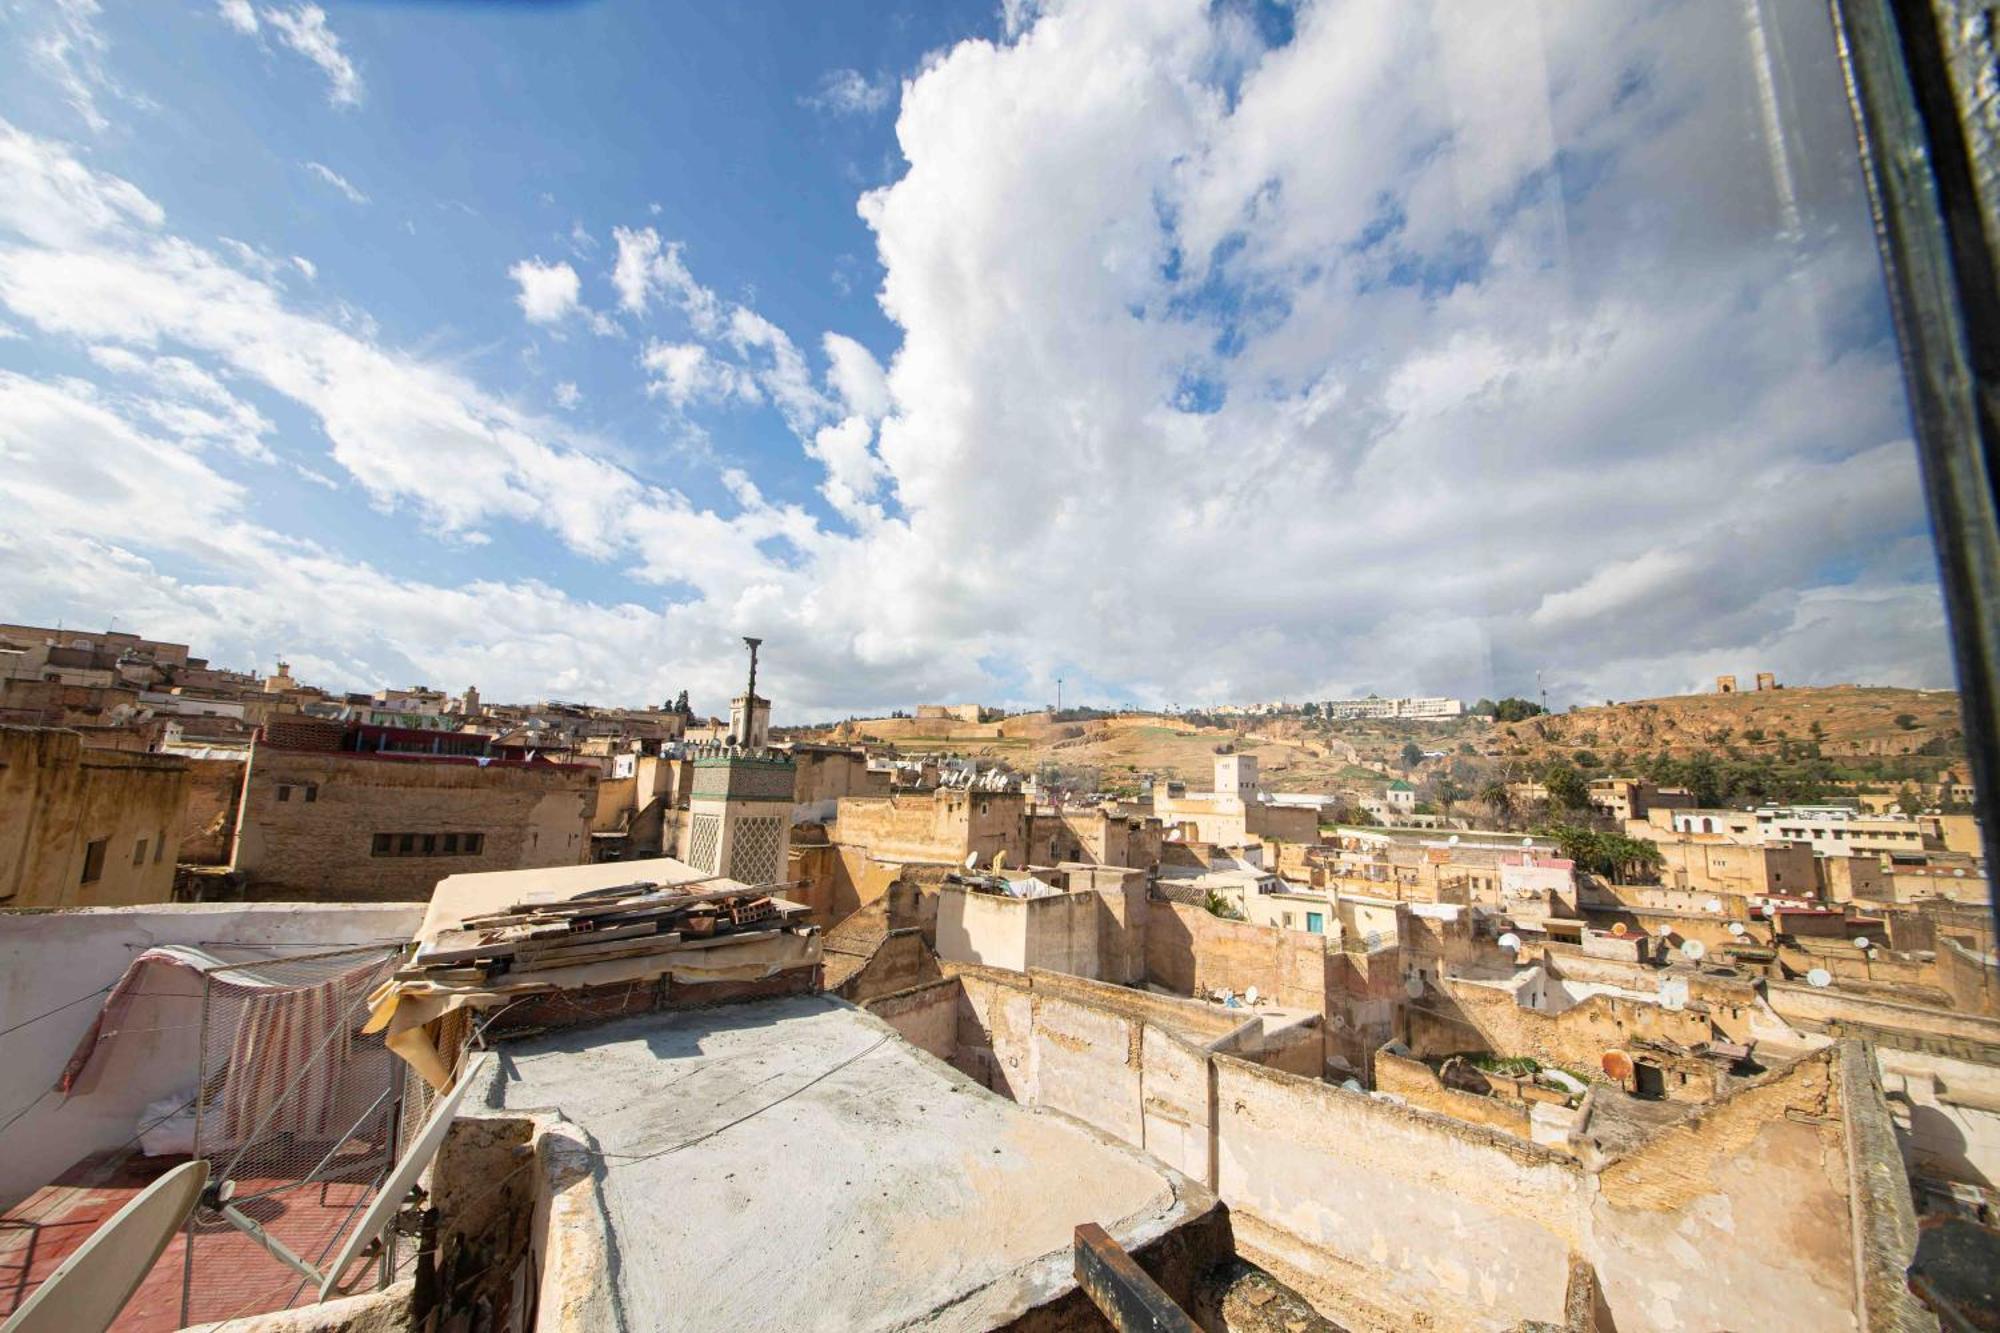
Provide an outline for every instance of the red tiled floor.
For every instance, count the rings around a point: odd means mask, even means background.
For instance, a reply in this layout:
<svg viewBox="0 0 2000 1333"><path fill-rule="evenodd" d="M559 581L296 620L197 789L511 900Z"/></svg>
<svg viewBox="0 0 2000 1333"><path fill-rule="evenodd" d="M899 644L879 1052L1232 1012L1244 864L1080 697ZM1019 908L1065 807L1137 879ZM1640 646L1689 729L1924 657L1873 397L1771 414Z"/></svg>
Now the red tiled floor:
<svg viewBox="0 0 2000 1333"><path fill-rule="evenodd" d="M315 1294L310 1288L293 1297L302 1284L300 1274L271 1257L251 1237L217 1220L196 1223L188 1319L181 1319L183 1281L189 1274L186 1231L177 1234L113 1326L115 1333L161 1333L191 1322L219 1320L305 1302ZM0 1318L11 1312L105 1220L154 1179L185 1158L146 1158L136 1155L86 1159L0 1217ZM290 1248L314 1262L323 1262L357 1219L368 1193L365 1183L331 1182L288 1189L264 1199L251 1198L240 1207ZM239 1177L238 1196L244 1199L283 1182Z"/></svg>

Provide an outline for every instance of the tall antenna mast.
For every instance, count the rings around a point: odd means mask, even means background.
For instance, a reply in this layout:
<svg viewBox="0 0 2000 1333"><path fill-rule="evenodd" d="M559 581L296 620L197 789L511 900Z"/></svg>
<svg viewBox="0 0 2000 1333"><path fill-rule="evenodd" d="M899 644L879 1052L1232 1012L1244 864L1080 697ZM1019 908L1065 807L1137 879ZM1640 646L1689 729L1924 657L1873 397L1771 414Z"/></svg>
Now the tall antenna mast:
<svg viewBox="0 0 2000 1333"><path fill-rule="evenodd" d="M748 683L746 692L754 707L758 650L762 642L761 638L745 636L742 640L749 650L750 657Z"/></svg>
<svg viewBox="0 0 2000 1333"><path fill-rule="evenodd" d="M1059 714L1062 710L1062 693L1063 677L1057 677L1056 682L1057 686L1056 699L1056 712Z"/></svg>

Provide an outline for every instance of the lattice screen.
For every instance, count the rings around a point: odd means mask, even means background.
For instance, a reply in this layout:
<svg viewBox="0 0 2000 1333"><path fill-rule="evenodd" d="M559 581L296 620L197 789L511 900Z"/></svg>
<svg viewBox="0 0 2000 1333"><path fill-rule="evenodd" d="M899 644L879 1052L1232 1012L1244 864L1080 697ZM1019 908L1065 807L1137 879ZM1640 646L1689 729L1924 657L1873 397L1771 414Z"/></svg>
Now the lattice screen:
<svg viewBox="0 0 2000 1333"><path fill-rule="evenodd" d="M719 851L722 817L714 814L695 814L692 822L688 863L694 867L711 874L719 873Z"/></svg>
<svg viewBox="0 0 2000 1333"><path fill-rule="evenodd" d="M729 877L749 884L770 883L781 879L783 867L779 863L782 827L780 817L740 817L736 822L730 860Z"/></svg>

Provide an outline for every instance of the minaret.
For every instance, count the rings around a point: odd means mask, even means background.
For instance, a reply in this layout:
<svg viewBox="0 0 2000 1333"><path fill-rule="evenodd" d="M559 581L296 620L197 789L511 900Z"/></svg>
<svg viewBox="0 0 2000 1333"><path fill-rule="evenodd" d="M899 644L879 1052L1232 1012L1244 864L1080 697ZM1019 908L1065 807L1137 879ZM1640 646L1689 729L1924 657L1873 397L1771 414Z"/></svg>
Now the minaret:
<svg viewBox="0 0 2000 1333"><path fill-rule="evenodd" d="M756 665L761 639L745 637L750 653L750 669L745 691L731 702L732 747L695 754L688 837L680 858L703 871L752 884L776 884L786 878L795 790L795 769L790 753L768 749L769 702L756 694Z"/></svg>

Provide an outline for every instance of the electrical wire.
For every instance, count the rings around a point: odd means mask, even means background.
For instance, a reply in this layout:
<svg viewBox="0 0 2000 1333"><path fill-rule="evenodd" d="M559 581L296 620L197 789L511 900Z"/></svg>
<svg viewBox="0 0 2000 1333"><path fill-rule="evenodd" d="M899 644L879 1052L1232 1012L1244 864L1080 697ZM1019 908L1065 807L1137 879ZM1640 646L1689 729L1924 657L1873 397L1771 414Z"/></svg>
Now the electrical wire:
<svg viewBox="0 0 2000 1333"><path fill-rule="evenodd" d="M33 1017L22 1021L0 1031L0 1039L33 1024L112 990L116 983L109 983L90 993Z"/></svg>

